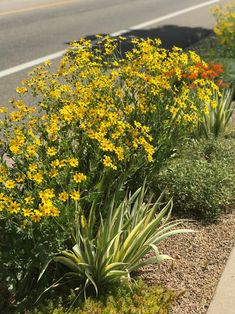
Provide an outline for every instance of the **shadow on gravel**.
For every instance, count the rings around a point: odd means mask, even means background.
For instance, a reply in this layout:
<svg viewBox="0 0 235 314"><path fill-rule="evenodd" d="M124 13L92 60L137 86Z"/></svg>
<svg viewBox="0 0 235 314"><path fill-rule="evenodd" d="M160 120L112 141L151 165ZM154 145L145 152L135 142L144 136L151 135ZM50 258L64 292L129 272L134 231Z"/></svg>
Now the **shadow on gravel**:
<svg viewBox="0 0 235 314"><path fill-rule="evenodd" d="M138 30L132 30L122 35L128 39L122 44L122 52L128 51L132 46L130 42L132 38L152 38L150 39L160 38L162 41L162 47L170 50L173 46L177 46L182 48L186 48L194 44L203 38L207 36L212 33L212 30L199 27L191 28L193 27L187 27L172 25L168 25L160 27L145 30L142 29ZM86 39L93 40L97 39L95 35L90 35L85 37ZM104 36L107 34L99 34ZM66 42L67 46L70 43Z"/></svg>

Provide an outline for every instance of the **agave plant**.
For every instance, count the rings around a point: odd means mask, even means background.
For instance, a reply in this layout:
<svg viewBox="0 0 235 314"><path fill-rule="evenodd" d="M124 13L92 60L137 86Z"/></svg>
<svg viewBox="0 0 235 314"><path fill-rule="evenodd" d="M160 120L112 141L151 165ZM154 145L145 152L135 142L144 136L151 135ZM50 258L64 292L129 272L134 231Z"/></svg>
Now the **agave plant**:
<svg viewBox="0 0 235 314"><path fill-rule="evenodd" d="M231 118L234 111L234 103L232 102L233 96L233 92L234 92L232 88L228 88L223 91L221 96L215 95L213 95L215 102L216 100L217 106L214 108L209 110L209 113L204 115L202 122L199 123L199 135L203 135L207 137L208 137L212 134L216 137L225 133L228 124Z"/></svg>
<svg viewBox="0 0 235 314"><path fill-rule="evenodd" d="M81 213L79 220L76 224L76 242L72 249L61 251L51 259L56 262L61 263L68 268L68 272L66 276L78 281L78 285L82 285L84 293L87 287L92 286L98 296L100 288L107 284L119 281L122 277L128 278L132 272L147 264L159 263L166 259L172 259L168 255L160 254L157 247L160 242L176 234L183 233L192 232L192 230L175 228L182 223L182 220L168 222L173 204L171 200L160 210L163 193L153 205L150 200L145 203L144 201L146 193L145 186L139 189L131 196L127 196L117 207L113 199L107 215L104 219L101 216L98 227L94 205L91 209L87 220ZM154 253L153 257L144 258L151 249ZM39 279L40 279L47 267L48 263L41 273Z"/></svg>

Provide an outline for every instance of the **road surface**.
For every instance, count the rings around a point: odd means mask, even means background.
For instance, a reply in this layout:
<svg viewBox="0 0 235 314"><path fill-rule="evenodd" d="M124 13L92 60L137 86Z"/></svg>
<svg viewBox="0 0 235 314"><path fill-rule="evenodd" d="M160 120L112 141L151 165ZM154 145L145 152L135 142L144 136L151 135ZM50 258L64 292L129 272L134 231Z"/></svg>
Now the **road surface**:
<svg viewBox="0 0 235 314"><path fill-rule="evenodd" d="M217 4L223 4L229 2L214 0L207 1L199 0L155 0L39 0L0 0L0 106L5 104L14 95L15 87L25 78L31 67L39 63L39 58L51 56L55 63L58 62L60 56L72 40L77 40L82 37L88 37L97 34L106 34L131 32L134 36L153 37L161 37L164 47L170 47L174 45L185 47L205 36L213 29L214 19L208 9Z"/></svg>

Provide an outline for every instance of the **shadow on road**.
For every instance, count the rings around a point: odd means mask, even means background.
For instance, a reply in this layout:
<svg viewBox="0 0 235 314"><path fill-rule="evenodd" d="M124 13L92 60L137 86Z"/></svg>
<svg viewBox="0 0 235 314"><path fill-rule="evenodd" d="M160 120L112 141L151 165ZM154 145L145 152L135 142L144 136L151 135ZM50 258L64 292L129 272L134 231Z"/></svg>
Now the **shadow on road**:
<svg viewBox="0 0 235 314"><path fill-rule="evenodd" d="M187 27L172 25L167 25L165 26L159 27L146 30L141 29L139 30L132 30L122 35L127 38L127 39L123 46L123 53L131 48L130 40L135 37L138 38L153 38L151 39L160 38L162 41L162 47L164 48L171 49L174 45L182 48L186 48L212 33L212 30L199 27L191 28L193 27ZM96 39L95 35L90 35L85 37L87 39L92 40ZM107 34L99 34L104 36ZM66 44L69 45L68 41Z"/></svg>

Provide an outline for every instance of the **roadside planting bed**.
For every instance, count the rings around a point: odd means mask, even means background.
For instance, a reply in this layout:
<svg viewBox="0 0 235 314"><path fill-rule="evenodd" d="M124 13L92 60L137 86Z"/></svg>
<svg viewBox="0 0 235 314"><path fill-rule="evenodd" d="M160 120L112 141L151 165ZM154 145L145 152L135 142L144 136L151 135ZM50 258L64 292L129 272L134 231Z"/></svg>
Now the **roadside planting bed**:
<svg viewBox="0 0 235 314"><path fill-rule="evenodd" d="M56 72L51 71L50 61L33 70L17 89L18 99L10 99L11 111L1 106L0 216L0 292L3 297L0 301L0 311L19 313L124 313L205 313L235 239L234 229L235 223L235 188L234 91L235 68L233 68L235 53L235 28L234 3L224 8L216 8L214 12L216 19L215 34L186 51L176 47L170 51L162 48L160 39L131 39L132 48L123 54L119 49L125 39L121 37L117 39L97 36L99 41L94 48L88 39L72 43ZM26 102L29 94L35 106Z"/></svg>

